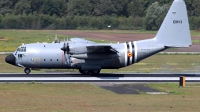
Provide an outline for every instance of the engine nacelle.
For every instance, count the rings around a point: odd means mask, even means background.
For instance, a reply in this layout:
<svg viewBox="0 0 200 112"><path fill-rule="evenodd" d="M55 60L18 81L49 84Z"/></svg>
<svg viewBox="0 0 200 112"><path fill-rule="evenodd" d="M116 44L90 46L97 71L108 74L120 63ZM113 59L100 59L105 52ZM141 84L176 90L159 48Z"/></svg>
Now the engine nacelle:
<svg viewBox="0 0 200 112"><path fill-rule="evenodd" d="M80 46L71 48L70 49L69 53L72 54L83 54L88 53L88 51L86 47L87 46Z"/></svg>
<svg viewBox="0 0 200 112"><path fill-rule="evenodd" d="M89 46L91 47L83 46L79 46L75 47L69 48L70 49L69 53L72 54L86 54L94 51L100 48L93 46L94 47Z"/></svg>

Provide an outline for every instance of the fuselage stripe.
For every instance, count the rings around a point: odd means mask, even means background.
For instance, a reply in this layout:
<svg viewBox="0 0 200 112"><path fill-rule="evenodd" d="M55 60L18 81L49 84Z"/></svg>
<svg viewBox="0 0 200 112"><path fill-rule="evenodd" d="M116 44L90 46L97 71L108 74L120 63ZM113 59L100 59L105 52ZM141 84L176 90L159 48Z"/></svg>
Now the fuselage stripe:
<svg viewBox="0 0 200 112"><path fill-rule="evenodd" d="M134 50L134 46L133 42L131 42L132 48L132 64L133 64L135 60L134 61L135 54Z"/></svg>
<svg viewBox="0 0 200 112"><path fill-rule="evenodd" d="M130 51L131 55L133 54L132 50L132 46L130 41L128 44L129 44L130 48L129 53ZM129 55L130 61L129 63L131 66L132 62L132 56L130 57Z"/></svg>
<svg viewBox="0 0 200 112"><path fill-rule="evenodd" d="M134 47L135 56L134 54L135 58L135 64L137 61L137 53L138 51L136 41L134 41L134 45L135 49Z"/></svg>
<svg viewBox="0 0 200 112"><path fill-rule="evenodd" d="M130 65L130 57L127 56L129 55L126 55L127 59L127 66ZM126 42L127 48L127 53L130 52L130 47L128 42Z"/></svg>

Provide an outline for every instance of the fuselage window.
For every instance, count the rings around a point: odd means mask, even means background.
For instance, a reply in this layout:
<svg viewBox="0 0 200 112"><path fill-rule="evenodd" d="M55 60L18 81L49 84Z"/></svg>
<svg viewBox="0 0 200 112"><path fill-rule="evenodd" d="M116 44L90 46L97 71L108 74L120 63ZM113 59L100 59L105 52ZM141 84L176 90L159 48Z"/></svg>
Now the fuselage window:
<svg viewBox="0 0 200 112"><path fill-rule="evenodd" d="M46 61L45 58L44 61Z"/></svg>
<svg viewBox="0 0 200 112"><path fill-rule="evenodd" d="M49 60L52 61L52 59Z"/></svg>
<svg viewBox="0 0 200 112"><path fill-rule="evenodd" d="M18 54L18 59L22 59L22 54Z"/></svg>
<svg viewBox="0 0 200 112"><path fill-rule="evenodd" d="M59 61L58 58L57 61Z"/></svg>

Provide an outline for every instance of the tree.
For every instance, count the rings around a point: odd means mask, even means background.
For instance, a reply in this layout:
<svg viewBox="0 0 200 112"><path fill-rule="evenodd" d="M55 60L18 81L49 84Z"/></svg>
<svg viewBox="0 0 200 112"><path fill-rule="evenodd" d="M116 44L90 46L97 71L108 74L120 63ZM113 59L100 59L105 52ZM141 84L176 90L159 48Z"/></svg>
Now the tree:
<svg viewBox="0 0 200 112"><path fill-rule="evenodd" d="M191 16L200 16L200 1L198 0L186 0L187 10L188 8L188 14Z"/></svg>
<svg viewBox="0 0 200 112"><path fill-rule="evenodd" d="M148 7L146 15L145 19L146 17L145 23L147 31L148 30L158 30L160 26L161 25L163 20L164 20L164 18L166 15L169 9L169 5L166 4L162 6L160 6L158 2L156 2L154 3Z"/></svg>
<svg viewBox="0 0 200 112"><path fill-rule="evenodd" d="M131 0L131 1L128 5L127 9L128 13L129 16L138 17L136 16L140 17L144 17L146 12L145 13L146 7L146 5L149 3L147 1L139 0Z"/></svg>
<svg viewBox="0 0 200 112"><path fill-rule="evenodd" d="M0 3L0 14L4 15L8 13L12 13L12 9L11 8L14 3L10 0L1 0Z"/></svg>
<svg viewBox="0 0 200 112"><path fill-rule="evenodd" d="M127 10L128 0L112 0L112 4L114 5L114 10L113 11L116 15L121 16L128 16Z"/></svg>
<svg viewBox="0 0 200 112"><path fill-rule="evenodd" d="M34 13L38 13L38 14L42 13L41 9L43 5L43 1L45 0L31 0L31 5L32 13L31 11L32 15Z"/></svg>
<svg viewBox="0 0 200 112"><path fill-rule="evenodd" d="M42 9L41 9L43 14L50 15L51 16L55 15L61 17L65 15L67 10L67 4L65 0L43 0L43 4Z"/></svg>
<svg viewBox="0 0 200 112"><path fill-rule="evenodd" d="M67 4L68 8L67 12L68 10L68 15L72 15L70 16L75 15L81 15L79 16L84 15L91 15L92 8L92 4L91 4L90 0L69 0L68 5Z"/></svg>
<svg viewBox="0 0 200 112"><path fill-rule="evenodd" d="M29 14L32 12L31 5L31 1L29 0L21 0L18 2L17 3L14 8L14 12L16 15L25 13L26 14L28 15Z"/></svg>
<svg viewBox="0 0 200 112"><path fill-rule="evenodd" d="M111 0L92 0L93 6L93 15L97 16L108 15L113 15L114 14L115 16L114 12L116 12L115 6L114 5Z"/></svg>
<svg viewBox="0 0 200 112"><path fill-rule="evenodd" d="M196 16L200 16L200 1L198 0L193 0L194 8L194 15Z"/></svg>

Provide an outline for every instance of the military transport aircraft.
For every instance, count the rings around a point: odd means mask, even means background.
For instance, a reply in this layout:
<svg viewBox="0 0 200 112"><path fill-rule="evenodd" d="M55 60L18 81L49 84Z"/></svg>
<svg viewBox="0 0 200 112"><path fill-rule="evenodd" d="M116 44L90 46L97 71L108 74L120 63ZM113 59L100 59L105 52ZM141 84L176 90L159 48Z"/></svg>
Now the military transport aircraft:
<svg viewBox="0 0 200 112"><path fill-rule="evenodd" d="M89 41L84 39L78 38L73 38L69 41L67 40L63 42L56 41L55 43L39 43L27 44L19 46L16 51L12 54L7 56L5 60L8 63L20 67L25 68L24 71L28 75L31 71L31 69L42 69L46 68L53 69L53 68L58 69L78 69L81 74L99 74L101 69L116 69L120 68L125 67L138 62L152 55L169 48L188 47L192 45L188 20L187 12L185 2L182 0L174 0L172 5L167 14L157 34L154 38L150 39L122 43L112 44L101 44Z"/></svg>

